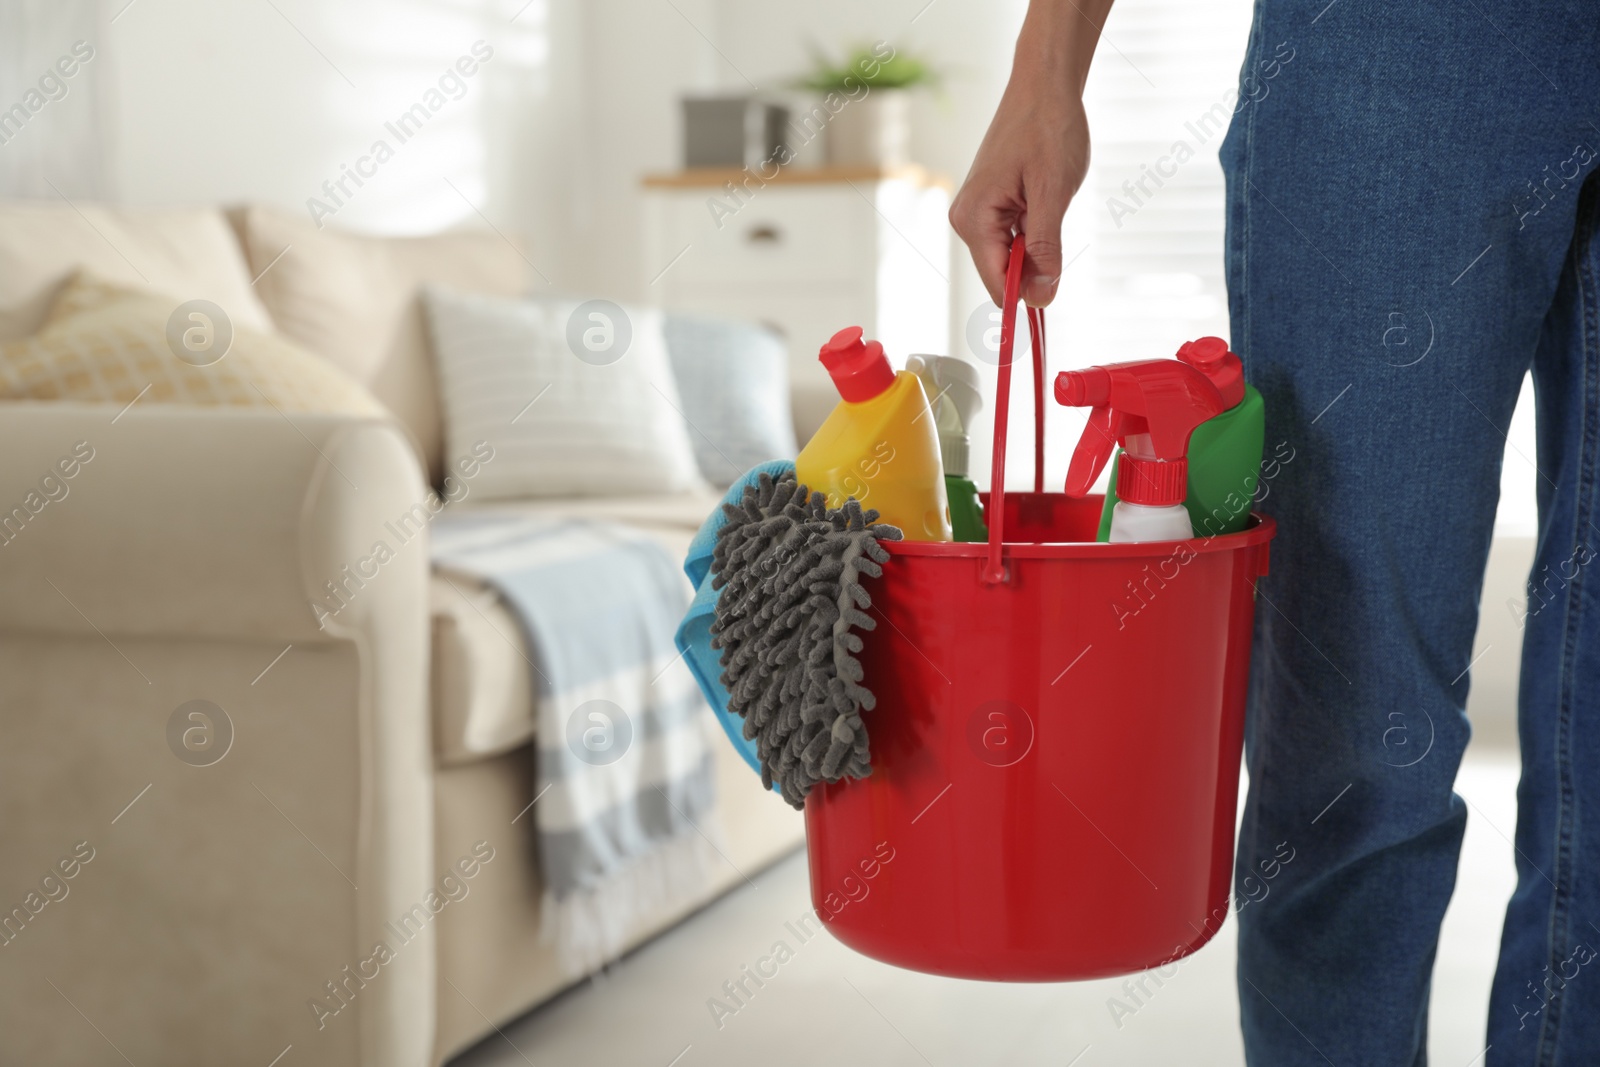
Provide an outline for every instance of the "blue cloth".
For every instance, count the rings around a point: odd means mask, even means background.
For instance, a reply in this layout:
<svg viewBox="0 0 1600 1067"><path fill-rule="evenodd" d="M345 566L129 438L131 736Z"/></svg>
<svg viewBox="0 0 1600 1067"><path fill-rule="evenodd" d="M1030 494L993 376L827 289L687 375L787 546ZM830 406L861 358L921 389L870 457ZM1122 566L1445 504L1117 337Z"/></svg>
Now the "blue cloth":
<svg viewBox="0 0 1600 1067"><path fill-rule="evenodd" d="M1537 396L1539 540L1528 596L1508 606L1524 628L1519 716L1523 767L1515 838L1518 881L1505 921L1489 1008L1486 1067L1600 1062L1600 578L1596 472L1600 465L1600 129L1600 20L1592 3L1328 4L1327 0L1260 0L1222 159L1227 183L1227 265L1233 345L1265 399L1267 436L1260 505L1280 523L1260 595L1246 744L1250 786L1235 865L1239 912L1238 983L1247 1060L1257 1067L1414 1067L1425 1063L1430 977L1469 809L1452 787L1470 731L1464 709L1507 430L1524 375L1531 367Z"/></svg>
<svg viewBox="0 0 1600 1067"><path fill-rule="evenodd" d="M675 642L730 741L751 767L759 773L760 767L755 741L743 736L744 719L728 709L729 694L721 682L720 654L711 647L711 630L719 591L713 589L710 571L717 535L727 521L720 503L693 538L683 568L697 591L675 635ZM722 502L737 505L742 501L745 486L757 484L762 473L770 474L776 481L794 472L793 461L772 461L754 467L730 487Z"/></svg>

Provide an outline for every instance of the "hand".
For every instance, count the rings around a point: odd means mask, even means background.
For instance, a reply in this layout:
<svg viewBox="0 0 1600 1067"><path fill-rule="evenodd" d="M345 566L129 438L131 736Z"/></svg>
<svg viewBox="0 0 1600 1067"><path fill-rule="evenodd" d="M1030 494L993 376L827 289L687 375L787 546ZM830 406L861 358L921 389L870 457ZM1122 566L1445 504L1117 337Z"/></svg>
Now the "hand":
<svg viewBox="0 0 1600 1067"><path fill-rule="evenodd" d="M1042 308L1054 299L1062 270L1061 225L1066 208L1084 180L1090 153L1088 129L1081 98L1083 82L1099 28L1077 7L1062 31L1047 25L1045 6L1036 0L1029 17L1039 25L1025 25L1011 79L967 177L949 210L950 224L969 248L979 275L996 305L1003 300L1005 274L1014 231L1027 234L1021 295L1027 304ZM1109 2L1090 5L1102 19Z"/></svg>

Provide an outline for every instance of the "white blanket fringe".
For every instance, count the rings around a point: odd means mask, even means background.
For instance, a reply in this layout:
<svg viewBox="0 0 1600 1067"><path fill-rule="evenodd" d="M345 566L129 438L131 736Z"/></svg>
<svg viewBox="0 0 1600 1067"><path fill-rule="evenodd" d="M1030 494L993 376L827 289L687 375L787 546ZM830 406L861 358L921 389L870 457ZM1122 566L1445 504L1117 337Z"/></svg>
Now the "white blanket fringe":
<svg viewBox="0 0 1600 1067"><path fill-rule="evenodd" d="M548 888L542 893L540 942L555 947L561 967L570 978L585 977L618 958L643 926L704 896L712 871L727 862L703 834L692 832L673 840L658 843L651 851L634 859L598 886L558 900ZM720 830L714 825L700 828L720 840Z"/></svg>

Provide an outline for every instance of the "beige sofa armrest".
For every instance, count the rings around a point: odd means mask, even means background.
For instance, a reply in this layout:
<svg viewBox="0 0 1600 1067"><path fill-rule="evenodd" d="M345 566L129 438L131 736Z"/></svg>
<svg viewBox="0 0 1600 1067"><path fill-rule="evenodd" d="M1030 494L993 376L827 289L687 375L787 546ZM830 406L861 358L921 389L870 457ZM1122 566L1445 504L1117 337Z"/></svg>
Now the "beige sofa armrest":
<svg viewBox="0 0 1600 1067"><path fill-rule="evenodd" d="M428 492L398 430L374 420L210 408L134 407L122 413L103 405L8 403L0 405L0 628L154 636L223 634L310 642L331 639L324 622L370 618L388 595L390 561L371 558L379 541L397 554L419 541L417 505Z"/></svg>
<svg viewBox="0 0 1600 1067"><path fill-rule="evenodd" d="M428 571L424 480L403 434L383 421L234 410L51 404L0 404L0 718L7 732L0 773L0 911L25 905L0 943L0 1060L89 1063L108 1051L87 1017L136 1063L269 1062L291 1043L293 1063L427 1066L435 1019L434 929L417 907L440 877L432 856L432 786L428 723ZM215 702L231 718L232 746L214 765L191 762L172 740L171 717L196 697ZM25 907L46 873L81 840L95 853L58 904ZM375 978L350 977L364 967L384 940L397 949ZM422 915L402 948L392 929L407 915Z"/></svg>

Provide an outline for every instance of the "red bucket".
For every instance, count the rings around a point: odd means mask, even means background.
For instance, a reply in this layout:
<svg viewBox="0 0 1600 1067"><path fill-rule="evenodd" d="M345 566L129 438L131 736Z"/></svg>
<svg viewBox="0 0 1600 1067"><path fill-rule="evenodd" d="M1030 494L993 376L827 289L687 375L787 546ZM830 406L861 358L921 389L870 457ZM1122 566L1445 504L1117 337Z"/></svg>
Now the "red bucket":
<svg viewBox="0 0 1600 1067"><path fill-rule="evenodd" d="M805 805L812 902L835 937L866 956L911 969L963 978L1018 981L1084 980L1147 969L1186 955L1210 940L1228 913L1235 815L1256 580L1266 572L1273 521L1260 515L1241 533L1184 542L1094 544L1102 500L1040 492L1044 369L1042 315L1034 315L1035 493L1003 492L1004 448L1021 250L1020 237L1012 252L1002 327L989 544L892 542L885 576L872 591L878 628L860 658L878 706L864 716L871 740L872 775L814 788Z"/></svg>

